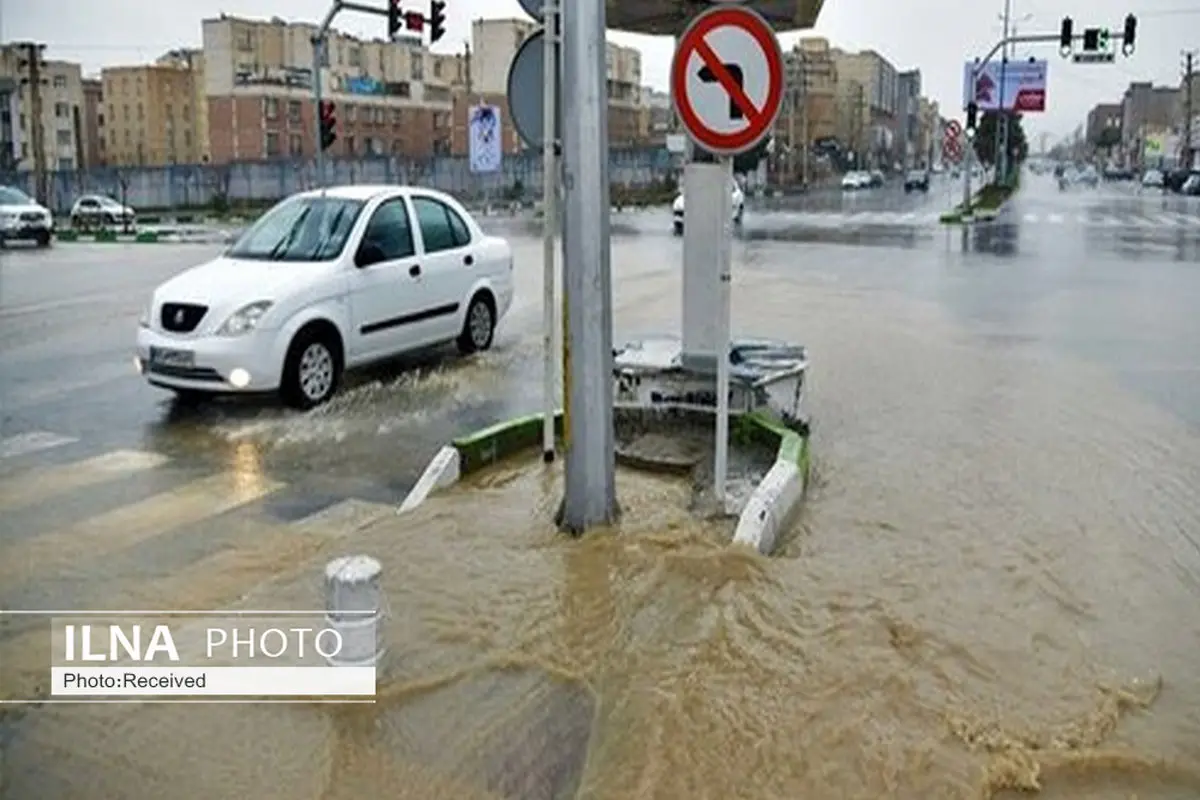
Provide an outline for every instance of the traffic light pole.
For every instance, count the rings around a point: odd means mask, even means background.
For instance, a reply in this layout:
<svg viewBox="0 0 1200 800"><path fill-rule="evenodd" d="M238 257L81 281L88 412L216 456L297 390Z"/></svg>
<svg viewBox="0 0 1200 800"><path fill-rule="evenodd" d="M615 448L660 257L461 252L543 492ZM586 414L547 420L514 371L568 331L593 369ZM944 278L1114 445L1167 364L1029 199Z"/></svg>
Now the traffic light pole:
<svg viewBox="0 0 1200 800"><path fill-rule="evenodd" d="M323 54L327 44L327 34L336 16L343 10L352 11L386 17L390 16L388 10L378 8L344 0L333 0L332 4L311 40L313 49L313 63L312 72L314 104L313 109L313 124L316 180L318 185L324 185L325 176L321 129L322 79Z"/></svg>
<svg viewBox="0 0 1200 800"><path fill-rule="evenodd" d="M971 74L972 87L977 77L988 65L998 52L1014 44L1036 44L1057 43L1064 46L1068 38L1061 34L1042 34L1008 35L1001 38L974 67ZM965 214L970 208L971 198L971 171L974 165L975 149L975 140L972 132L968 131L968 143L964 173L964 186L962 208ZM1126 36L1121 33L1112 35L1112 39L1132 48L1132 40L1126 42ZM1069 38L1071 44L1084 41L1085 34L1072 34ZM1128 29L1129 17L1117 29ZM1004 89L1002 84L1001 93L1002 98Z"/></svg>

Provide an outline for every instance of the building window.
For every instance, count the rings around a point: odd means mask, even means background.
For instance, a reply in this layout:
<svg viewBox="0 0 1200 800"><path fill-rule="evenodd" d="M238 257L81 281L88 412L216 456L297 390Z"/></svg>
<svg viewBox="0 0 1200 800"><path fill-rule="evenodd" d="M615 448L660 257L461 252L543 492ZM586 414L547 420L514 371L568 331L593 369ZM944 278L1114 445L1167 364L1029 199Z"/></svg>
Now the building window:
<svg viewBox="0 0 1200 800"><path fill-rule="evenodd" d="M349 51L348 56L348 65L355 68L360 68L362 65L362 53L360 48L356 47L352 47Z"/></svg>
<svg viewBox="0 0 1200 800"><path fill-rule="evenodd" d="M357 106L352 105L348 105L346 109L347 113L347 121L352 123L357 121Z"/></svg>
<svg viewBox="0 0 1200 800"><path fill-rule="evenodd" d="M289 137L289 151L292 156L299 156L303 154L302 143L302 138L300 134L291 134Z"/></svg>
<svg viewBox="0 0 1200 800"><path fill-rule="evenodd" d="M392 151L393 155L399 155L403 153L404 149L402 140L397 139L392 141Z"/></svg>
<svg viewBox="0 0 1200 800"><path fill-rule="evenodd" d="M401 109L392 109L392 121L393 125L398 125L402 124L402 113Z"/></svg>
<svg viewBox="0 0 1200 800"><path fill-rule="evenodd" d="M103 113L99 113L97 116L97 127L104 127L105 123L105 117Z"/></svg>
<svg viewBox="0 0 1200 800"><path fill-rule="evenodd" d="M267 132L265 137L266 155L269 157L276 157L280 155L280 147L279 134L276 132Z"/></svg>
<svg viewBox="0 0 1200 800"><path fill-rule="evenodd" d="M385 124L386 118L386 109L381 107L374 109L373 118L374 124L381 125Z"/></svg>
<svg viewBox="0 0 1200 800"><path fill-rule="evenodd" d="M248 52L254 50L254 41L253 30L249 29L245 29L238 32L235 40L236 46L239 51Z"/></svg>
<svg viewBox="0 0 1200 800"><path fill-rule="evenodd" d="M419 82L424 81L423 68L424 64L422 52L413 52L411 55L411 75L413 80Z"/></svg>
<svg viewBox="0 0 1200 800"><path fill-rule="evenodd" d="M185 103L182 108L182 117L184 121L190 121L191 117L190 104Z"/></svg>
<svg viewBox="0 0 1200 800"><path fill-rule="evenodd" d="M59 147L67 147L71 146L73 140L72 131L68 130L58 130L56 133L56 142Z"/></svg>
<svg viewBox="0 0 1200 800"><path fill-rule="evenodd" d="M70 158L60 158L58 161L58 170L65 171L69 171L74 169L74 160Z"/></svg>
<svg viewBox="0 0 1200 800"><path fill-rule="evenodd" d="M67 119L70 115L70 111L69 104L60 102L55 104L54 109L56 118L61 119Z"/></svg>
<svg viewBox="0 0 1200 800"><path fill-rule="evenodd" d="M140 102L137 107L137 118L140 122L144 120L144 107Z"/></svg>
<svg viewBox="0 0 1200 800"><path fill-rule="evenodd" d="M184 146L188 148L192 147L192 136L191 131L185 129L184 134Z"/></svg>
<svg viewBox="0 0 1200 800"><path fill-rule="evenodd" d="M130 118L130 110L128 105L123 105L123 118L127 123Z"/></svg>
<svg viewBox="0 0 1200 800"><path fill-rule="evenodd" d="M57 89L65 89L67 86L67 80L66 76L62 75L55 75L53 78L53 87Z"/></svg>
<svg viewBox="0 0 1200 800"><path fill-rule="evenodd" d="M346 140L346 155L354 155L356 151L356 141L354 136L349 136Z"/></svg>
<svg viewBox="0 0 1200 800"><path fill-rule="evenodd" d="M291 100L288 105L288 118L290 123L299 124L301 121L301 111L302 107L300 101Z"/></svg>
<svg viewBox="0 0 1200 800"><path fill-rule="evenodd" d="M172 119L173 115L173 109L172 105L168 103L169 104L165 104L165 113L168 120Z"/></svg>
<svg viewBox="0 0 1200 800"><path fill-rule="evenodd" d="M443 74L443 65L442 60L438 59L433 62L433 74L435 78L441 78Z"/></svg>
<svg viewBox="0 0 1200 800"><path fill-rule="evenodd" d="M279 113L279 103L277 98L267 97L269 98L264 98L264 117L269 120L274 120L278 119Z"/></svg>

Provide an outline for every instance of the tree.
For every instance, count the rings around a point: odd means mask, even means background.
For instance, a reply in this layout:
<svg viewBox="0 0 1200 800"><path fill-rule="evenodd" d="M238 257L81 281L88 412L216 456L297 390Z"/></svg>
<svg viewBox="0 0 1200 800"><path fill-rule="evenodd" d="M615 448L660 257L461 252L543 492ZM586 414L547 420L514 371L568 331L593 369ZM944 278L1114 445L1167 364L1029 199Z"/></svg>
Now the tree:
<svg viewBox="0 0 1200 800"><path fill-rule="evenodd" d="M1028 153L1028 144L1022 123L1021 115L1011 111L1004 112L989 111L982 113L974 138L974 144L976 156L979 162L986 166L994 166L997 162L997 131L1005 115L1009 118L1008 148L1010 155L1010 163L1017 165L1024 161Z"/></svg>
<svg viewBox="0 0 1200 800"><path fill-rule="evenodd" d="M1098 149L1109 150L1118 146L1121 144L1122 136L1119 128L1111 127L1104 127L1095 138L1093 145Z"/></svg>

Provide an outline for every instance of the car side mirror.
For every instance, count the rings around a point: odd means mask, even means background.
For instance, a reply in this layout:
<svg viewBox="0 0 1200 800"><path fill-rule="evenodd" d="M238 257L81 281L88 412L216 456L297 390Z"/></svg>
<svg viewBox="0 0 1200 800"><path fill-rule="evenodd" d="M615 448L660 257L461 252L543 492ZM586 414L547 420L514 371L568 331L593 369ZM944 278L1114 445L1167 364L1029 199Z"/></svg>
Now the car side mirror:
<svg viewBox="0 0 1200 800"><path fill-rule="evenodd" d="M364 268L386 260L386 256L381 247L373 242L364 242L360 246L355 258L355 263L357 267Z"/></svg>

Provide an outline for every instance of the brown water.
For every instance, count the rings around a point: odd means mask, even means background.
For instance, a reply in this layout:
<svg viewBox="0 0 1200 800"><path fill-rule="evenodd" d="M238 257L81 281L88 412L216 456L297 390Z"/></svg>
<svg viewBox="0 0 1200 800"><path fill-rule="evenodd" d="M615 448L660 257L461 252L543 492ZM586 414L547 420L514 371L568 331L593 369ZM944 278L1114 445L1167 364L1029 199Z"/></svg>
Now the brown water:
<svg viewBox="0 0 1200 800"><path fill-rule="evenodd" d="M1200 437L1093 368L963 330L934 308L892 295L746 273L735 284L736 316L775 319L771 334L803 340L813 351L816 479L807 508L774 559L728 549L729 527L690 522L684 484L622 473L619 488L627 516L620 530L564 541L547 523L560 492L557 471L536 465L506 468L481 478L481 486L438 497L413 515L380 523L360 534L355 547L385 562L391 649L379 703L373 706L61 707L33 712L19 727L9 752L7 798L445 797L722 798L978 798L1037 788L1048 798L1194 798L1200 794L1200 555L1194 545L1200 513ZM618 318L628 327L662 326L673 284L666 279L618 294ZM308 608L319 600L316 564L244 602Z"/></svg>

